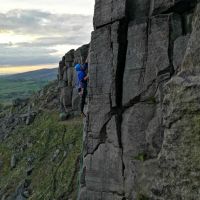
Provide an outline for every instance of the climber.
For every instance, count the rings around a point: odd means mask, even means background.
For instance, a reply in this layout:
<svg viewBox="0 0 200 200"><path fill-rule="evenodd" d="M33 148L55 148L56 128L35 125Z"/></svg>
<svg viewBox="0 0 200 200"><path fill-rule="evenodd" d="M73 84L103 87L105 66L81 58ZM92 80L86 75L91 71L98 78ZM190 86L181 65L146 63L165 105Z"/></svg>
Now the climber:
<svg viewBox="0 0 200 200"><path fill-rule="evenodd" d="M81 98L81 104L80 106L81 110L81 114L85 117L86 115L84 113L84 107L87 94L87 82L89 78L87 74L88 64L86 63L82 64L81 66L81 64L77 64L75 65L75 69L77 73L78 83L77 82L78 88L78 92Z"/></svg>

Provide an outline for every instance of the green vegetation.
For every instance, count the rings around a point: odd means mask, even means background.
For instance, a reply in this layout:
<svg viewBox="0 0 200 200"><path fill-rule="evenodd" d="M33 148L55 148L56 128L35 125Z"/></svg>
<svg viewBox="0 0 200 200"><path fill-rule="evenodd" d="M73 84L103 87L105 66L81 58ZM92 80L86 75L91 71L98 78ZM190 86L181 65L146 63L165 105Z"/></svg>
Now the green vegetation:
<svg viewBox="0 0 200 200"><path fill-rule="evenodd" d="M140 194L138 194L137 199L138 200L149 200L149 199L146 195Z"/></svg>
<svg viewBox="0 0 200 200"><path fill-rule="evenodd" d="M200 162L200 116L199 114L193 115L188 115L186 114L182 120L185 124L181 128L181 125L179 128L182 133L179 144L177 146L177 158L176 158L181 164L180 163L180 168L178 174L179 172L181 177L186 175L189 179L190 177L191 185L191 186L195 183L199 185L199 176L193 172L192 171L199 170ZM190 114L190 110L189 108L189 112Z"/></svg>
<svg viewBox="0 0 200 200"><path fill-rule="evenodd" d="M146 101L148 102L146 103L152 104L156 104L157 102L155 97L153 96L149 96L151 97L148 97Z"/></svg>
<svg viewBox="0 0 200 200"><path fill-rule="evenodd" d="M0 105L0 113L4 108L4 106L1 102Z"/></svg>
<svg viewBox="0 0 200 200"><path fill-rule="evenodd" d="M77 191L77 179L79 168L79 164L82 146L82 120L79 118L75 118L61 123L58 118L59 113L46 112L38 116L33 124L29 126L22 126L13 131L12 135L6 139L3 143L0 143L0 158L3 162L0 172L0 188L4 193L9 194L15 191L16 189L23 180L29 180L31 184L29 188L31 197L28 199L35 200L60 199L76 199ZM12 155L16 155L17 160L15 169L11 169L10 162ZM33 168L32 172L28 177L27 170L31 167Z"/></svg>
<svg viewBox="0 0 200 200"><path fill-rule="evenodd" d="M11 103L11 102L13 98L15 99L20 97L21 98L26 98L43 87L49 82L45 80L46 81L40 80L42 81L34 80L10 80L2 78L0 80L0 103L7 104Z"/></svg>
<svg viewBox="0 0 200 200"><path fill-rule="evenodd" d="M147 157L146 153L142 153L138 154L135 158L134 156L134 159L137 160L144 162L147 158Z"/></svg>

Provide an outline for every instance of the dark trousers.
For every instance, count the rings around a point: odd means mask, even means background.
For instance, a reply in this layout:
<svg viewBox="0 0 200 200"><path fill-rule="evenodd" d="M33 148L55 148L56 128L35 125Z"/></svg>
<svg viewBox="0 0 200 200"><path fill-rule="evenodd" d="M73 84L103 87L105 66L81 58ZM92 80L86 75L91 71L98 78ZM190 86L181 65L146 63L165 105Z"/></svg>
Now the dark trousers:
<svg viewBox="0 0 200 200"><path fill-rule="evenodd" d="M83 94L81 98L81 106L80 104L81 112L85 111L84 110L84 107L87 95L87 88L84 88L83 90Z"/></svg>

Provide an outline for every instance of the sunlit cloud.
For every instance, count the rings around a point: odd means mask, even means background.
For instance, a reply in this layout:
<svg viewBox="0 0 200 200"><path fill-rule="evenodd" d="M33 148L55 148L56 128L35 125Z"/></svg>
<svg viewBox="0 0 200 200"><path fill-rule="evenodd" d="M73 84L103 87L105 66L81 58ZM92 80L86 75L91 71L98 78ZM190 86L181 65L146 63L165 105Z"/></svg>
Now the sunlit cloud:
<svg viewBox="0 0 200 200"><path fill-rule="evenodd" d="M1 67L0 65L0 75L5 75L18 73L22 73L24 72L37 70L44 69L55 68L57 67L57 63L53 63L55 64L44 65L32 66L23 66L7 67Z"/></svg>
<svg viewBox="0 0 200 200"><path fill-rule="evenodd" d="M16 10L11 10L5 13L0 13L0 60L0 71L2 67L13 66L23 66L46 65L54 63L58 63L62 55L71 49L75 49L84 44L89 43L90 39L90 34L92 30L92 15L87 15L87 13L81 14L58 14L45 11L37 10L28 10L14 9Z"/></svg>
<svg viewBox="0 0 200 200"><path fill-rule="evenodd" d="M0 44L4 43L2 44L6 43L13 44L23 42L29 42L34 41L37 37L32 36L23 34L16 34L15 32L8 30L2 30L0 33L0 39L1 37Z"/></svg>
<svg viewBox="0 0 200 200"><path fill-rule="evenodd" d="M59 61L57 56L56 56L52 54L57 52L57 50L55 49L50 49L39 47L33 47L29 48L23 47L18 48L17 46L6 46L0 45L0 66L24 66L31 65L48 64L55 63Z"/></svg>

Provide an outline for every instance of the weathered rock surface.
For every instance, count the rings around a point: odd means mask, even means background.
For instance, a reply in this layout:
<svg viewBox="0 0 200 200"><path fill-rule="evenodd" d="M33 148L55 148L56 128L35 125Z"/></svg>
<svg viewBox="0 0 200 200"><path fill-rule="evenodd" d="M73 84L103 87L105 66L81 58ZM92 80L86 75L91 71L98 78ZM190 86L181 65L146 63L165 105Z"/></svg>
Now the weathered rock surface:
<svg viewBox="0 0 200 200"><path fill-rule="evenodd" d="M77 77L76 72L74 69L75 64L80 63L84 64L88 56L89 47L88 43L87 45L84 45L76 50L71 50L65 54L62 59L59 63L58 75L60 92L60 96L61 112L69 112L69 110L78 111L80 110L80 98L78 94L77 88Z"/></svg>
<svg viewBox="0 0 200 200"><path fill-rule="evenodd" d="M200 57L200 3L196 0L134 0L114 1L96 0L94 19L94 30L92 37L89 55L89 73L90 77L89 88L89 97L87 119L85 120L83 166L79 199L84 200L119 200L142 200L147 199L156 200L199 199L200 195L200 161L199 157L200 147L199 138L200 126L199 105Z"/></svg>

